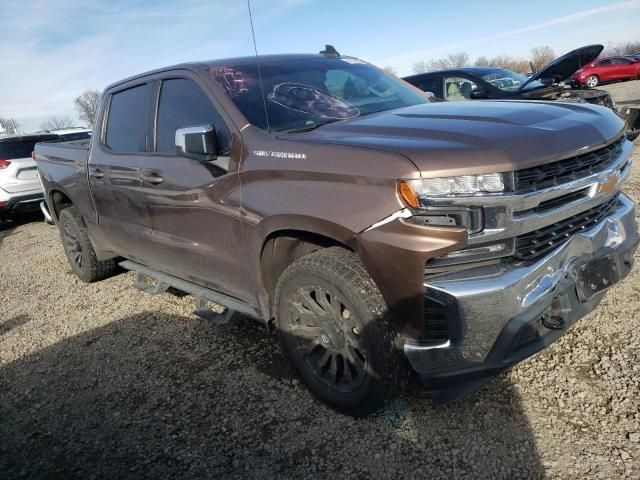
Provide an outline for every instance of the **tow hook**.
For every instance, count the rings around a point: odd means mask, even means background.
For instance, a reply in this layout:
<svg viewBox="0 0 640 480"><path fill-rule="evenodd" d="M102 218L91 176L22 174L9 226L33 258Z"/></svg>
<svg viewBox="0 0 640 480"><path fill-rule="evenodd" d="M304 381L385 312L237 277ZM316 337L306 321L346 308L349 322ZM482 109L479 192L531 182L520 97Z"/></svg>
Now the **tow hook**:
<svg viewBox="0 0 640 480"><path fill-rule="evenodd" d="M547 313L542 316L541 321L544 326L549 329L554 330L563 330L565 322L561 316L555 314Z"/></svg>

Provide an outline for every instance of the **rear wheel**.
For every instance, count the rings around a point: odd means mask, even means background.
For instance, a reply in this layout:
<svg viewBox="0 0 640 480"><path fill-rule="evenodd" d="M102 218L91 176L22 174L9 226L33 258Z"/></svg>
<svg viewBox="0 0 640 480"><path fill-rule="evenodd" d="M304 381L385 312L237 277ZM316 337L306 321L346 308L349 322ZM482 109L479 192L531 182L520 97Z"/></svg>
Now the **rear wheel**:
<svg viewBox="0 0 640 480"><path fill-rule="evenodd" d="M102 261L98 260L90 240L84 221L75 207L68 207L61 212L59 218L59 226L64 250L71 268L80 280L88 283L100 280L113 275L117 267L115 260L111 259Z"/></svg>
<svg viewBox="0 0 640 480"><path fill-rule="evenodd" d="M592 88L596 87L599 83L599 77L595 75L592 75L588 76L585 82L585 83L588 87Z"/></svg>
<svg viewBox="0 0 640 480"><path fill-rule="evenodd" d="M378 408L397 393L399 384L405 371L397 333L389 324L386 305L380 293L355 254L338 247L331 247L301 258L287 268L278 282L275 299L277 323L285 351L307 386L317 397L339 411L356 416L365 415Z"/></svg>

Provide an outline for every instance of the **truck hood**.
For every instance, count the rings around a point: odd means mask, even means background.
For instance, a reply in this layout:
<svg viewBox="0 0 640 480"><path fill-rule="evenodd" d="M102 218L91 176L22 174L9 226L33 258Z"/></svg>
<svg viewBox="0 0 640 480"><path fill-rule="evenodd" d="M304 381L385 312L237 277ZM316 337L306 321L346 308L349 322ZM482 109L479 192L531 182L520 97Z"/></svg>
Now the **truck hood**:
<svg viewBox="0 0 640 480"><path fill-rule="evenodd" d="M401 154L410 159L424 176L435 177L444 175L475 174L510 171L542 164L574 155L607 143L623 131L624 122L609 109L581 103L526 101L499 101L447 102L423 104L387 111L329 124L306 133L286 134L278 137L283 140L317 142L384 150Z"/></svg>

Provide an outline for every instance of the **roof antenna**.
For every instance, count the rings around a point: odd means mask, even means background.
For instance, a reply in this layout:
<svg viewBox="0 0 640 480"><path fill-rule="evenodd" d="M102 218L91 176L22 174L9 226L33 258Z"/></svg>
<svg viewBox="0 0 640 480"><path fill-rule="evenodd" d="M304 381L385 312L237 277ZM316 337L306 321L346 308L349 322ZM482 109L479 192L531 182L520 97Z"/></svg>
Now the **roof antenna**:
<svg viewBox="0 0 640 480"><path fill-rule="evenodd" d="M339 57L340 55L336 49L331 45L327 44L326 46L325 44L325 50L320 51L319 53L323 55L334 56Z"/></svg>
<svg viewBox="0 0 640 480"><path fill-rule="evenodd" d="M251 29L254 48L256 58L256 62L260 86L265 114L267 129L270 133L269 117L267 111L266 101L261 73L260 63L258 59L258 52L253 21L250 0L247 0L247 4L249 15Z"/></svg>

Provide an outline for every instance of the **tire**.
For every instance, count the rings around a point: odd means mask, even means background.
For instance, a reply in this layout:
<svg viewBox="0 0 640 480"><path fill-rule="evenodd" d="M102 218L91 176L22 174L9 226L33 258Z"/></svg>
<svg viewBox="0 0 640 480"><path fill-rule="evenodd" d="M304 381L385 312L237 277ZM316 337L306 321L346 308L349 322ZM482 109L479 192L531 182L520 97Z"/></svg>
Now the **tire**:
<svg viewBox="0 0 640 480"><path fill-rule="evenodd" d="M340 412L355 416L364 416L374 411L396 395L406 372L400 338L390 324L386 305L377 287L364 268L355 254L338 247L330 247L298 259L285 270L278 281L275 297L276 320L284 350L306 385L316 397Z"/></svg>
<svg viewBox="0 0 640 480"><path fill-rule="evenodd" d="M90 240L84 221L75 207L71 206L64 209L59 216L59 226L64 250L71 268L78 278L84 282L89 283L104 279L114 274L117 267L115 260L111 259L102 261L98 260Z"/></svg>
<svg viewBox="0 0 640 480"><path fill-rule="evenodd" d="M590 75L586 78L585 83L585 85L591 88L594 88L598 86L600 82L599 77L596 75Z"/></svg>

